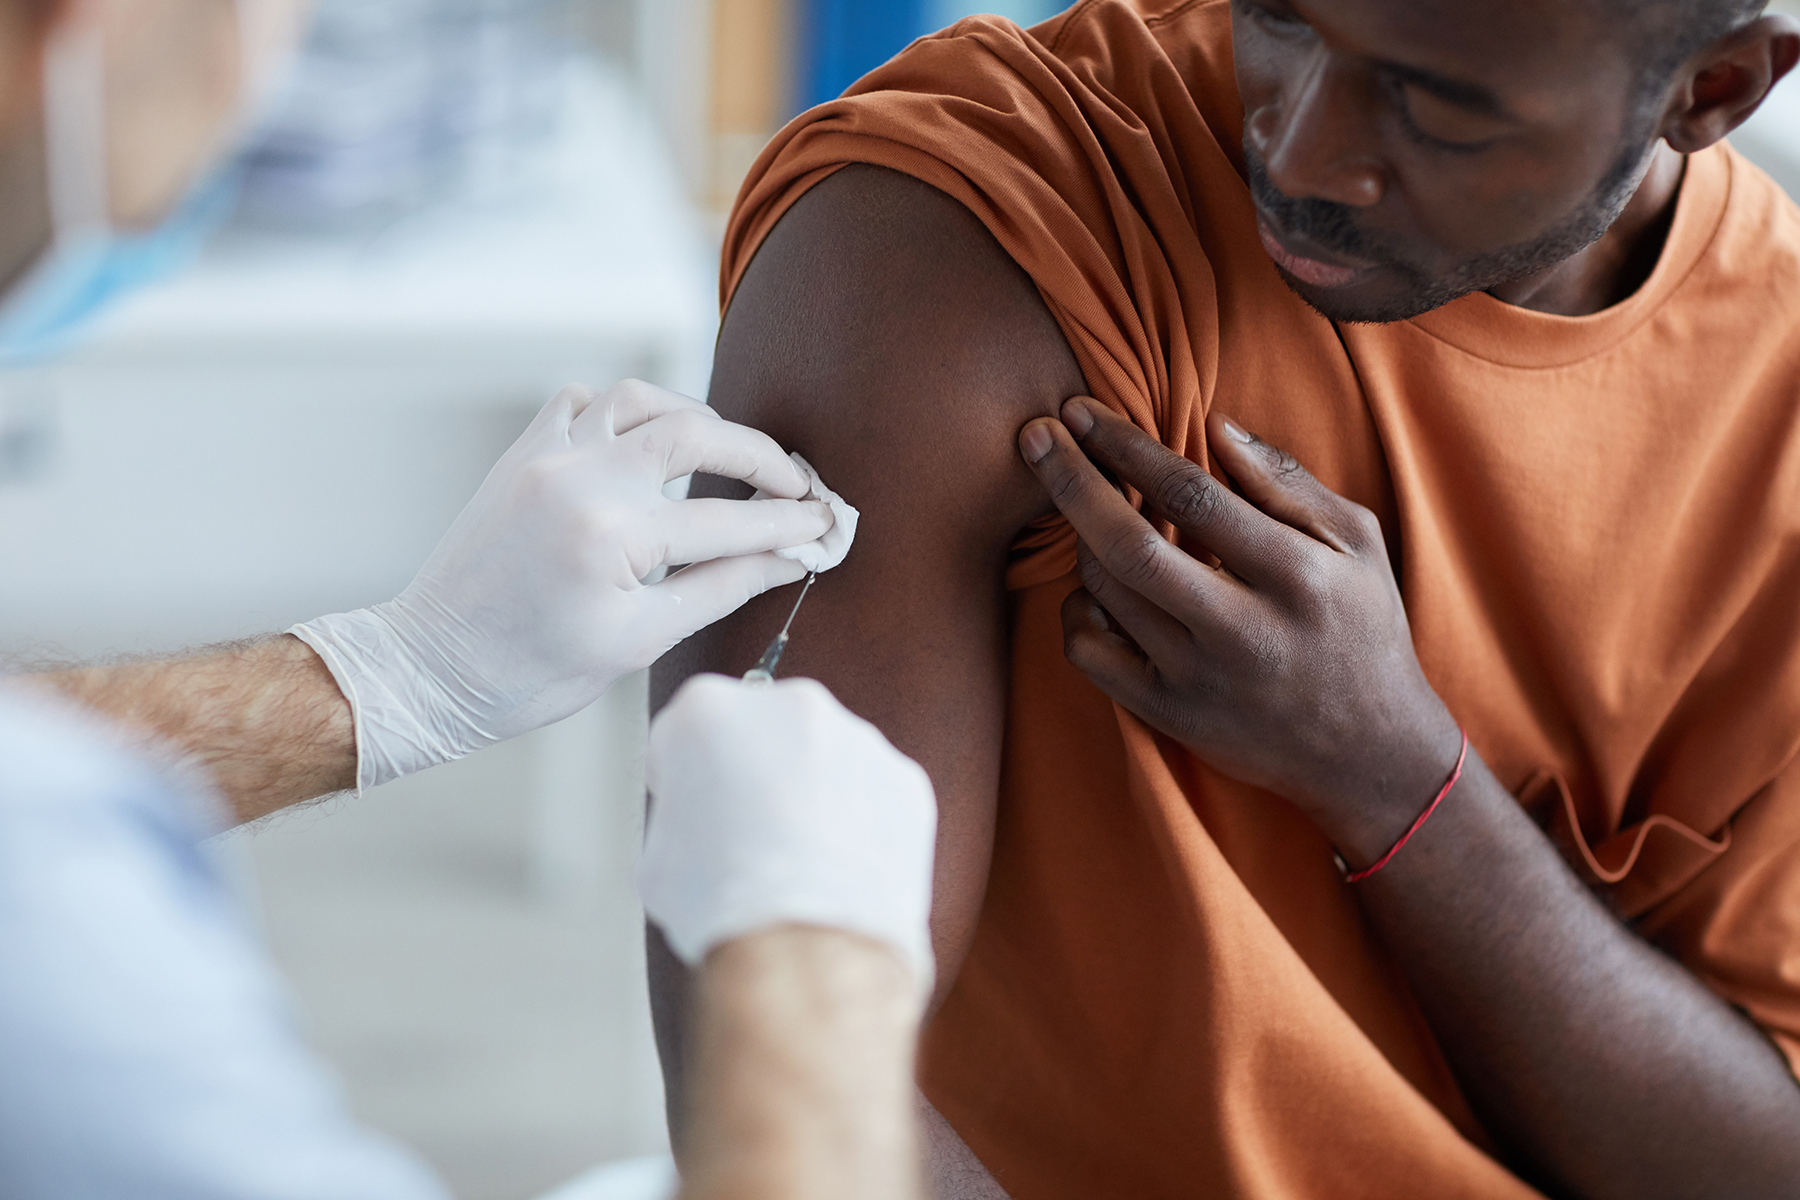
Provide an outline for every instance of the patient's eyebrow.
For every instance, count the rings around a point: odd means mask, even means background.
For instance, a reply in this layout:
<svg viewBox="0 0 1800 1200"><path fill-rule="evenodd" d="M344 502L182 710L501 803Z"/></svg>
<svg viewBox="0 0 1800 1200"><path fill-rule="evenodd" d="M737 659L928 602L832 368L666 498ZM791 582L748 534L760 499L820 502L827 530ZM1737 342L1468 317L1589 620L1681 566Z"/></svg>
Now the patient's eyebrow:
<svg viewBox="0 0 1800 1200"><path fill-rule="evenodd" d="M1485 87L1401 63L1383 61L1378 64L1380 70L1401 83L1418 88L1450 104L1481 115L1514 122L1520 119L1502 101L1497 94Z"/></svg>

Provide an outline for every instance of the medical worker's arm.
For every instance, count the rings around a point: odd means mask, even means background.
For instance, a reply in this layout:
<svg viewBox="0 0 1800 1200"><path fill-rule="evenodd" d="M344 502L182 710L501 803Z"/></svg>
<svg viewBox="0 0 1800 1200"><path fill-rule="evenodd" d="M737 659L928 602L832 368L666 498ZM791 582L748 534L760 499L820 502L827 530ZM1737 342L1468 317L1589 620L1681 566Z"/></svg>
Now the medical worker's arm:
<svg viewBox="0 0 1800 1200"><path fill-rule="evenodd" d="M911 1119L918 999L913 980L897 956L879 943L831 929L791 926L751 934L718 947L697 972L693 1096L687 1152L684 1157L684 1200L829 1200L850 1195L865 1200L920 1200L919 1153Z"/></svg>
<svg viewBox="0 0 1800 1200"><path fill-rule="evenodd" d="M690 681L653 724L646 768L652 802L638 880L646 911L684 961L696 968L688 1132L681 1153L686 1198L919 1200L921 1159L913 1110L913 1062L918 1023L934 972L928 927L936 810L930 782L922 769L812 680L785 680L763 687L708 675Z"/></svg>
<svg viewBox="0 0 1800 1200"><path fill-rule="evenodd" d="M203 844L219 817L180 771L158 771L99 723L51 697L0 687L0 1056L0 1196L11 1198L160 1198L194 1200L449 1200L418 1159L356 1123L329 1071L303 1045L285 994Z"/></svg>
<svg viewBox="0 0 1800 1200"><path fill-rule="evenodd" d="M298 801L354 787L357 761L351 707L318 655L295 637L283 636L212 649L186 658L88 667L34 677L33 682L54 687L82 704L170 748L207 771L240 822L253 820Z"/></svg>
<svg viewBox="0 0 1800 1200"><path fill-rule="evenodd" d="M1006 559L1016 532L1051 507L1012 448L1018 427L1084 389L1082 375L1035 287L966 208L926 185L879 168L852 166L803 197L764 243L731 304L718 350L711 401L723 416L758 427L808 457L863 516L858 539L845 565L821 579L799 616L785 668L818 678L929 771L941 806L933 929L941 995L952 983L973 932L988 874L1007 684ZM791 593L768 596L681 646L654 673L659 699L694 671L744 672L779 626ZM679 1096L682 978L665 957L657 966L653 983L666 1073Z"/></svg>
<svg viewBox="0 0 1800 1200"><path fill-rule="evenodd" d="M411 585L390 603L308 622L287 636L166 661L80 669L39 678L209 767L242 821L339 789L375 786L568 717L702 626L768 588L800 579L804 568L770 552L818 539L833 523L826 505L804 500L811 485L802 471L766 435L722 420L698 402L630 380L599 396L583 388L564 389L502 458ZM695 471L723 474L762 490L768 498L745 503L667 500L664 484ZM660 567L697 563L649 587L640 582Z"/></svg>

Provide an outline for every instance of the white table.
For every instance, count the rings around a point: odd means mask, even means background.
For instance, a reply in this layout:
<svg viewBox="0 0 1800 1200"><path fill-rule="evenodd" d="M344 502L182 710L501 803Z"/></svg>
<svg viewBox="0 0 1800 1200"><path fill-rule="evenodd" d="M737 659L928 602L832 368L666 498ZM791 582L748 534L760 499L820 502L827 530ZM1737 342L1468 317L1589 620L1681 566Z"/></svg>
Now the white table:
<svg viewBox="0 0 1800 1200"><path fill-rule="evenodd" d="M307 617L381 601L403 587L500 453L559 384L636 376L703 394L715 328L716 252L688 204L645 110L619 81L591 68L571 81L561 135L476 186L376 231L309 234L229 230L189 274L125 303L78 353L50 368L0 378L0 423L50 446L37 475L0 482L0 656L34 643L85 656L118 651L155 651L278 630ZM532 736L527 777L538 829L529 856L536 893L563 913L604 909L607 945L642 944L628 881L641 821L644 684L640 676L570 723ZM610 981L593 1018L632 1048L616 1080L617 1144L648 1147L660 1141L660 1102L640 967Z"/></svg>
<svg viewBox="0 0 1800 1200"><path fill-rule="evenodd" d="M703 395L716 325L714 249L690 208L644 107L615 77L582 63L569 78L566 115L556 140L522 151L444 201L375 229L314 234L230 229L188 274L124 303L77 353L51 367L0 378L0 423L24 424L51 448L37 478L0 487L0 646L48 645L79 654L147 650L246 636L322 613L381 601L403 587L499 453L558 385L637 376ZM641 684L562 731L541 735L539 883L551 894L589 886L605 821L595 812L602 792L630 786L636 756L605 780L596 745L630 747L640 732Z"/></svg>

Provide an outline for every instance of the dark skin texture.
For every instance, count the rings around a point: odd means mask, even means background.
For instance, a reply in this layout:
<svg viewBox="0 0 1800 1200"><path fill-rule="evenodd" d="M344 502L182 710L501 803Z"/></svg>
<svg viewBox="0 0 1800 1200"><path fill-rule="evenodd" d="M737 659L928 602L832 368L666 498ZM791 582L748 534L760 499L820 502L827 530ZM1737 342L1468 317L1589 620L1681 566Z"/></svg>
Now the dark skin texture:
<svg viewBox="0 0 1800 1200"><path fill-rule="evenodd" d="M1078 399L1022 431L1021 451L1082 538L1081 581L1063 608L1066 656L1111 697L1224 772L1292 799L1359 870L1393 846L1452 772L1461 742L1454 720L1421 673L1379 525L1373 513L1325 489L1290 457L1213 414L1207 432L1216 463L1242 496L1096 403ZM1553 1194L1593 1198L1790 1197L1800 1193L1800 1090L1783 1057L1754 1025L1608 914L1474 752L1442 807L1383 869L1356 886L1376 929L1404 970L1470 1099L1522 1174ZM1148 505L1221 560L1217 570L1165 541L1102 475L1095 462L1144 493Z"/></svg>
<svg viewBox="0 0 1800 1200"><path fill-rule="evenodd" d="M1484 289L1507 303L1568 316L1596 312L1630 295L1652 269L1680 178L1680 156L1716 143L1743 122L1800 55L1800 25L1786 17L1765 17L1704 51L1663 88L1648 94L1637 86L1638 58L1625 50L1605 10L1564 0L1471 4L1463 0L1233 0L1234 54L1248 151L1293 211L1274 214L1258 198L1266 232L1289 252L1331 268L1355 270L1353 278L1324 287L1283 271L1300 296L1335 320L1390 320L1415 315L1466 291ZM1622 158L1643 182L1602 239L1521 273L1479 265L1536 259L1531 250L1576 223ZM1310 213L1322 229L1292 228ZM1331 215L1350 228L1332 229Z"/></svg>
<svg viewBox="0 0 1800 1200"><path fill-rule="evenodd" d="M873 167L850 167L818 186L798 203L764 244L734 300L719 344L711 402L726 418L758 427L811 460L864 514L855 547L844 565L819 579L796 621L781 674L817 677L930 772L940 805L933 926L941 1001L972 938L990 861L1007 672L1004 583L1005 554L1018 529L1053 509L1013 447L1019 426L1086 388L1075 360L1030 280L963 206L922 183ZM798 595L792 587L763 597L674 650L654 669L652 702L659 707L686 676L703 669L738 675L753 666ZM673 1121L679 1122L685 973L651 932L653 990ZM722 480L700 479L693 494L736 495Z"/></svg>
<svg viewBox="0 0 1800 1200"><path fill-rule="evenodd" d="M1002 578L1009 541L1051 503L1014 450L1018 430L1086 390L1065 343L1031 285L961 206L920 184L874 168L851 168L816 188L779 225L754 262L725 322L712 400L725 417L755 425L808 456L865 515L856 551L806 602L784 670L818 677L931 772L943 811L934 920L941 999L969 945L989 865L1007 667ZM1800 57L1800 25L1769 16L1700 52L1653 96L1636 89L1623 43L1567 0L1236 0L1234 26L1249 148L1287 209L1335 216L1326 231L1358 242L1374 265L1328 287L1287 271L1283 252L1342 267L1331 249L1281 230L1275 259L1301 297L1340 320L1454 289L1475 265L1545 245L1587 213L1611 220L1597 239L1485 289L1520 307L1574 315L1602 310L1638 288L1660 254L1688 154L1731 132ZM1435 1033L1515 1171L1553 1194L1588 1198L1800 1195L1800 1088L1759 1031L1605 913L1473 755L1465 779L1417 841L1359 890L1410 977ZM1191 601L1208 567L1160 556L1163 592L1122 566L1162 616L1099 576L1077 612L1071 656L1113 694L1226 770L1293 797L1359 867L1377 859L1443 783L1459 748L1454 723L1420 676L1378 533L1336 496L1256 491L1255 463L1212 430L1221 462L1268 511L1239 516L1248 600L1199 641ZM793 596L782 592L688 642L656 670L658 701L695 670L742 673L777 629ZM652 942L654 985L672 1109L680 1110L682 976ZM1111 604L1161 625L1155 690L1123 668L1141 644L1116 637ZM1147 552L1145 527L1118 520L1088 535L1101 561ZM1081 455L1052 424L1063 508ZM1276 662L1243 652L1247 637L1283 636ZM1623 161L1629 169L1613 212L1599 192ZM1394 87L1395 68L1433 87Z"/></svg>

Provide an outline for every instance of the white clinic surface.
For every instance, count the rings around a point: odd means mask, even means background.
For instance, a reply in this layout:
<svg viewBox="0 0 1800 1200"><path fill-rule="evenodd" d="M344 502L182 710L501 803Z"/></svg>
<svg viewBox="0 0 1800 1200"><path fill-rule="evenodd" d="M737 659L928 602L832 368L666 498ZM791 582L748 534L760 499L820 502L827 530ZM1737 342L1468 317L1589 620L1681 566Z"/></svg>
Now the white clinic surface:
<svg viewBox="0 0 1800 1200"><path fill-rule="evenodd" d="M858 511L825 484L818 472L803 456L795 453L789 456L808 479L810 487L805 498L826 503L833 513L835 525L818 540L800 546L775 551L778 557L797 562L811 572L822 573L841 565L853 545L860 515ZM767 498L767 493L758 491L756 498Z"/></svg>
<svg viewBox="0 0 1800 1200"><path fill-rule="evenodd" d="M716 323L716 259L641 105L619 79L597 70L572 79L563 133L512 164L503 186L452 197L376 230L347 233L228 231L189 275L130 300L68 361L0 380L0 443L41 445L24 477L0 477L0 646L33 655L155 651L256 634L390 599L404 588L501 454L561 384L643 377L688 394L704 393ZM463 1200L519 1200L605 1160L651 1153L666 1147L631 871L641 833L645 684L638 676L571 721L348 803L328 802L231 838L226 856L255 868L267 934L308 1015L308 1035L344 1077L358 1114L423 1152Z"/></svg>
<svg viewBox="0 0 1800 1200"><path fill-rule="evenodd" d="M513 165L505 180L366 231L311 234L229 229L189 274L124 302L71 357L39 370L0 377L0 409L26 416L53 443L35 481L0 489L0 556L11 568L0 602L0 637L58 644L79 654L239 636L389 599L404 587L497 458L559 386L638 376L691 395L704 394L716 327L715 261L642 107L618 78L587 68L571 76L564 134Z"/></svg>

